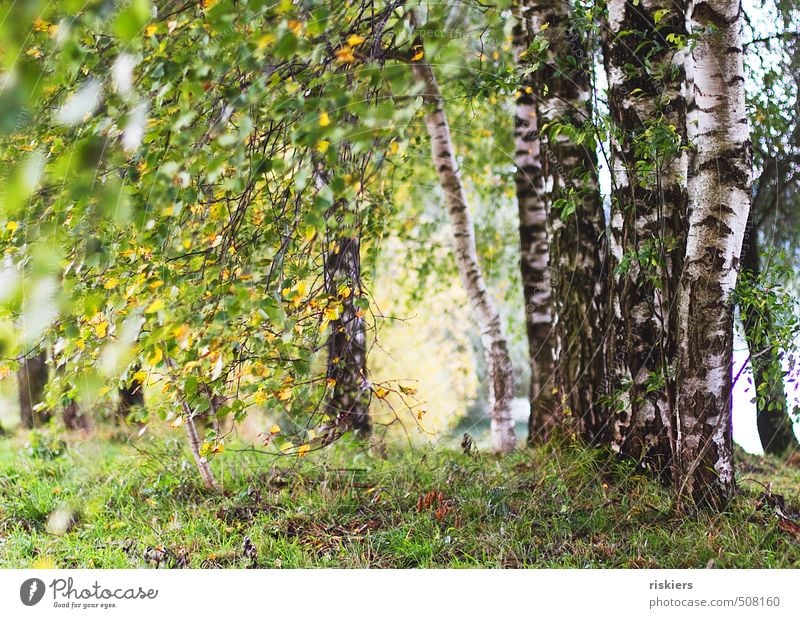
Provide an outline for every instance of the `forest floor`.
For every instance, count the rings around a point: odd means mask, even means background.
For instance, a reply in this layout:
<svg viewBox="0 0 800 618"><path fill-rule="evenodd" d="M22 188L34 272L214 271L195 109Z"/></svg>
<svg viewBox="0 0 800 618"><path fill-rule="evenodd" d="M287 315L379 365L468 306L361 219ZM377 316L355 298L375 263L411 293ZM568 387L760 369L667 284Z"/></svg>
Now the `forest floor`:
<svg viewBox="0 0 800 618"><path fill-rule="evenodd" d="M739 494L725 514L675 515L669 492L627 464L599 451L568 443L523 450L500 460L487 454L425 448L372 455L343 444L299 459L236 451L233 444L212 465L225 487L223 496L203 491L180 440L162 436L130 440L120 435L112 441L70 436L64 449L56 437L19 435L0 438L0 567L161 568L328 567L362 568L459 567L617 568L800 567L800 537L780 522L771 508L759 508L760 483L771 483L773 493L784 495L787 511L797 511L800 500L800 465L741 454L738 461Z"/></svg>

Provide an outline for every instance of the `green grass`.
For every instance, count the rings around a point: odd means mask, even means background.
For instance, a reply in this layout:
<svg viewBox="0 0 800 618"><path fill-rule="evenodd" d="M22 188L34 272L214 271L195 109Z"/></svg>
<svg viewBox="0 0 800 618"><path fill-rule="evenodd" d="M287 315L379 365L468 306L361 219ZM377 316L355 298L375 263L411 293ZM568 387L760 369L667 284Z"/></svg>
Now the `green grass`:
<svg viewBox="0 0 800 618"><path fill-rule="evenodd" d="M424 567L618 567L797 567L800 563L800 541L781 529L773 513L756 508L761 487L747 480L726 514L679 517L673 513L670 493L631 467L600 452L569 444L522 451L502 459L432 448L392 452L383 458L343 445L300 459L228 451L212 463L224 486L224 496L203 491L181 441L156 436L134 442L71 438L64 454L48 459L45 440L37 449L27 448L28 435L0 438L0 567L126 568L167 567L219 568L366 567L401 568ZM800 469L773 460L742 456L740 476L771 483L795 510L800 499ZM61 511L69 525L65 533L47 525L53 513ZM255 561L242 550L246 535L256 548Z"/></svg>

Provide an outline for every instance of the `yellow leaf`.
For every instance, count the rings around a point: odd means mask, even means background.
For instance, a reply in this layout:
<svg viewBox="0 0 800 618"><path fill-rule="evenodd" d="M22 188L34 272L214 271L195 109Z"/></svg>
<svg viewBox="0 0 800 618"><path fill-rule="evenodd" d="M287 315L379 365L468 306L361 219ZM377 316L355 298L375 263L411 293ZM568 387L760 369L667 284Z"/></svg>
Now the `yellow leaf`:
<svg viewBox="0 0 800 618"><path fill-rule="evenodd" d="M292 390L291 386L287 386L282 389L276 393L277 400L284 402L288 402L292 397Z"/></svg>
<svg viewBox="0 0 800 618"><path fill-rule="evenodd" d="M105 290L110 290L115 288L119 283L119 282L118 278L112 277L108 279L104 285Z"/></svg>
<svg viewBox="0 0 800 618"><path fill-rule="evenodd" d="M325 127L330 125L330 120L329 116L327 112L322 112L319 117L319 124L321 127Z"/></svg>
<svg viewBox="0 0 800 618"><path fill-rule="evenodd" d="M399 150L399 146L397 142L393 140L390 144L389 148L392 155L393 154L397 154L398 150Z"/></svg>
<svg viewBox="0 0 800 618"><path fill-rule="evenodd" d="M186 324L180 326L173 329L172 333L174 338L181 343L186 342L190 333L189 328Z"/></svg>
<svg viewBox="0 0 800 618"><path fill-rule="evenodd" d="M409 395L416 395L417 393L417 389L412 387L404 386L400 385L400 389L404 394Z"/></svg>
<svg viewBox="0 0 800 618"><path fill-rule="evenodd" d="M337 64L347 64L355 62L356 59L352 52L352 46L346 45L336 50L335 55Z"/></svg>
<svg viewBox="0 0 800 618"><path fill-rule="evenodd" d="M422 48L418 48L414 53L411 58L411 62L416 62L420 60L424 57L424 51Z"/></svg>
<svg viewBox="0 0 800 618"><path fill-rule="evenodd" d="M49 31L51 24L45 21L40 18L36 18L33 24L35 32L44 32Z"/></svg>
<svg viewBox="0 0 800 618"><path fill-rule="evenodd" d="M164 308L164 302L160 299L156 299L149 305L145 311L145 313L150 314L158 312Z"/></svg>
<svg viewBox="0 0 800 618"><path fill-rule="evenodd" d="M107 334L108 324L106 321L102 321L95 324L94 329L95 335L99 338L104 338Z"/></svg>
<svg viewBox="0 0 800 618"><path fill-rule="evenodd" d="M317 231L315 227L311 225L306 227L304 235L305 240L308 242L312 241L317 235Z"/></svg>
<svg viewBox="0 0 800 618"><path fill-rule="evenodd" d="M158 28L157 24L149 24L145 29L145 34L148 38L149 37L153 36L156 32Z"/></svg>
<svg viewBox="0 0 800 618"><path fill-rule="evenodd" d="M219 442L212 448L212 452L215 453L220 453L224 452L224 444L223 442Z"/></svg>
<svg viewBox="0 0 800 618"><path fill-rule="evenodd" d="M273 424L270 428L270 434L274 435L280 433L281 429L280 428L277 424Z"/></svg>
<svg viewBox="0 0 800 618"><path fill-rule="evenodd" d="M6 225L6 229L12 232L16 231L18 228L18 222L14 221L8 221Z"/></svg>
<svg viewBox="0 0 800 618"><path fill-rule="evenodd" d="M307 455L310 450L310 445L308 444L304 444L299 446L298 451L297 450L298 457L303 457Z"/></svg>
<svg viewBox="0 0 800 618"><path fill-rule="evenodd" d="M343 286L339 291L339 294L342 299L346 299L350 297L352 293L352 292L351 288L347 286Z"/></svg>
<svg viewBox="0 0 800 618"><path fill-rule="evenodd" d="M133 381L138 382L136 383L142 384L144 383L147 377L147 373L143 371L137 371L132 377Z"/></svg>
<svg viewBox="0 0 800 618"><path fill-rule="evenodd" d="M265 392L261 390L258 390L254 395L254 403L257 404L261 404L265 402L267 398L267 396Z"/></svg>
<svg viewBox="0 0 800 618"><path fill-rule="evenodd" d="M326 307L323 311L323 315L324 319L328 321L332 321L338 319L340 314L340 310L341 306L337 304L333 304Z"/></svg>
<svg viewBox="0 0 800 618"><path fill-rule="evenodd" d="M326 384L327 388L334 388L336 385L336 380L332 378L327 378L326 380Z"/></svg>
<svg viewBox="0 0 800 618"><path fill-rule="evenodd" d="M376 389L375 393L378 398L383 399L388 395L388 391L384 388L380 387Z"/></svg>
<svg viewBox="0 0 800 618"><path fill-rule="evenodd" d="M323 154L327 152L330 145L330 142L326 140L320 140L317 145L316 149L319 153Z"/></svg>
<svg viewBox="0 0 800 618"><path fill-rule="evenodd" d="M354 47L359 45L365 41L364 38L356 34L351 34L347 39L348 45Z"/></svg>
<svg viewBox="0 0 800 618"><path fill-rule="evenodd" d="M270 44L275 41L276 37L273 33L267 33L258 39L257 48L262 49Z"/></svg>
<svg viewBox="0 0 800 618"><path fill-rule="evenodd" d="M148 363L153 366L158 365L163 358L163 353L160 348L156 348L153 353L151 357L148 359Z"/></svg>

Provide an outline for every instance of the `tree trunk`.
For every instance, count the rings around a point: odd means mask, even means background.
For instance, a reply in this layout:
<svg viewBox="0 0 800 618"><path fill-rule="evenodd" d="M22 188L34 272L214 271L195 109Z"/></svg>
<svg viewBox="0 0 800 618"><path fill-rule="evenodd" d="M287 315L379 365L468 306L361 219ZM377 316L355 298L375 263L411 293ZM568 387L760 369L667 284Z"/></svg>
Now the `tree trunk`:
<svg viewBox="0 0 800 618"><path fill-rule="evenodd" d="M145 403L144 396L144 384L133 376L129 383L120 387L118 392L119 400L116 415L119 422L125 423L128 416L135 407L144 407ZM138 365L130 369L131 374L137 373L140 369Z"/></svg>
<svg viewBox="0 0 800 618"><path fill-rule="evenodd" d="M766 454L783 455L797 444L795 438L783 381L784 372L782 366L780 352L769 345L765 340L764 335L774 329L772 316L767 309L750 316L743 308L742 321L749 350L756 398L757 426L761 444ZM755 277L760 276L760 250L757 230L751 226L755 204L748 225L748 231L742 251L742 268L748 271Z"/></svg>
<svg viewBox="0 0 800 618"><path fill-rule="evenodd" d="M184 400L183 405L185 417L183 425L186 433L192 454L199 472L206 488L215 491L222 491L216 481L207 459L201 455L200 451L201 445L201 441L198 434L192 412L187 403Z"/></svg>
<svg viewBox="0 0 800 618"><path fill-rule="evenodd" d="M358 238L338 235L328 248L325 266L325 288L328 295L339 299L341 307L338 318L331 321L328 342L328 357L327 380L332 391L327 402L328 414L336 419L336 425L345 430L354 430L358 435L369 436L371 429L369 413L370 389L366 364L366 325L358 301L362 296L360 273L360 243Z"/></svg>
<svg viewBox="0 0 800 618"><path fill-rule="evenodd" d="M90 425L88 416L82 413L81 409L77 401L73 399L71 399L64 403L63 410L63 420L66 428L70 430L82 430L89 429Z"/></svg>
<svg viewBox="0 0 800 618"><path fill-rule="evenodd" d="M573 18L568 0L522 0L522 11L529 33L541 35L549 44L541 57L529 59L542 62L535 75L540 139L550 242L550 280L553 298L555 348L557 352L555 383L561 413L577 417L580 431L589 442L606 443L609 430L609 419L601 400L606 379L604 340L607 325L605 224L598 182L594 131L590 125L592 116L590 71L592 60L581 34L573 26ZM582 131L588 133L584 141L577 137Z"/></svg>
<svg viewBox="0 0 800 618"><path fill-rule="evenodd" d="M183 393L178 393L183 416L183 425L194 460L204 484L206 488L217 492L222 491L216 480L211 469L208 459L201 454L201 440L198 434L193 412ZM171 358L166 354L164 358L167 366L173 375L172 379L174 380L174 364Z"/></svg>
<svg viewBox="0 0 800 618"><path fill-rule="evenodd" d="M520 262L526 317L526 327L529 351L530 374L528 442L533 443L546 440L558 422L556 400L554 396L555 380L555 339L553 328L552 293L549 276L549 246L544 179L541 165L535 94L536 83L531 75L523 75L517 96L515 110L515 185L519 212ZM523 15L518 9L513 34L516 64L520 72L525 71L530 61L526 52L532 40Z"/></svg>
<svg viewBox="0 0 800 618"><path fill-rule="evenodd" d="M732 445L731 411L733 312L730 297L736 281L740 253L750 207L751 169L751 149L745 106L743 56L741 35L742 15L740 0L702 0L694 4L690 25L698 38L691 55L694 71L694 101L697 117L696 174L690 188L690 225L683 271L680 281L678 312L679 344L676 377L678 504L682 507L686 502L721 510L727 503L735 490Z"/></svg>
<svg viewBox="0 0 800 618"><path fill-rule="evenodd" d="M495 451L503 453L513 450L516 443L515 427L511 411L511 404L513 397L513 372L506 338L499 313L489 295L477 256L474 228L458 166L456 162L443 100L436 78L427 60L412 61L413 73L423 87L422 94L430 109L426 117L427 130L431 140L433 163L437 173L453 228L456 261L462 283L466 291L479 328L488 366L492 445ZM414 48L424 54L421 40L417 40Z"/></svg>
<svg viewBox="0 0 800 618"><path fill-rule="evenodd" d="M686 23L682 0L608 0L609 28L603 50L609 85L609 109L615 128L612 138L612 258L613 270L611 300L616 318L612 325L607 356L612 376L611 402L615 413L611 448L666 477L671 473L674 438L674 382L672 373L677 349L675 301L684 250L688 201L687 186L688 163L687 152L684 52L676 46L674 37L686 40Z"/></svg>
<svg viewBox="0 0 800 618"><path fill-rule="evenodd" d="M50 419L50 412L43 410L36 412L33 408L43 401L45 388L48 380L48 372L46 351L42 351L34 355L22 359L18 373L18 381L20 405L20 416L22 425L27 428L33 428L46 424Z"/></svg>
<svg viewBox="0 0 800 618"><path fill-rule="evenodd" d="M82 413L81 409L77 401L69 392L67 385L62 385L62 417L66 429L73 430L88 429L90 425L88 416ZM64 372L64 365L58 365L58 359L54 359L57 366L56 370L61 378Z"/></svg>

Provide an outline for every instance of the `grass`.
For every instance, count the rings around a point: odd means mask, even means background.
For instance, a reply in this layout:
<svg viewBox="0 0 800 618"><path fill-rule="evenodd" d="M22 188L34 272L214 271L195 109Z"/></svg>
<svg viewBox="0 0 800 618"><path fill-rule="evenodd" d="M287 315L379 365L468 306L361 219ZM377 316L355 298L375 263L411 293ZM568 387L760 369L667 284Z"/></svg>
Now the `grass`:
<svg viewBox="0 0 800 618"><path fill-rule="evenodd" d="M0 438L0 567L117 568L246 568L340 567L345 568L485 567L590 568L795 567L800 565L800 540L780 528L774 513L756 508L762 487L746 480L727 513L679 517L673 513L670 494L655 482L607 454L568 443L524 450L502 459L432 448L391 452L379 458L343 444L304 458L273 458L248 452L227 452L212 463L226 490L222 496L203 491L181 441L161 436L130 442L72 438L63 454L51 457L47 436L29 445L29 435ZM800 497L800 469L772 459L740 456L740 476L771 484L796 511Z"/></svg>

